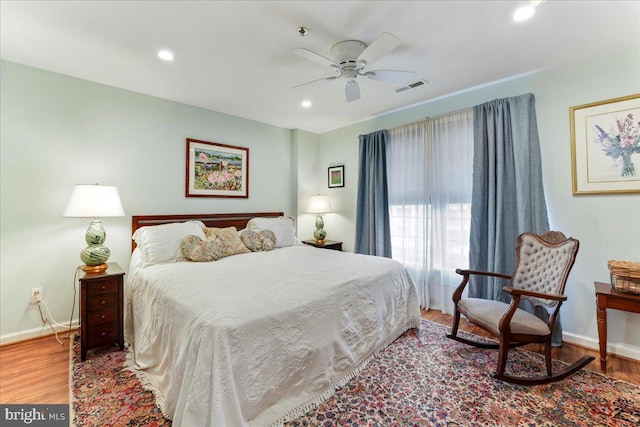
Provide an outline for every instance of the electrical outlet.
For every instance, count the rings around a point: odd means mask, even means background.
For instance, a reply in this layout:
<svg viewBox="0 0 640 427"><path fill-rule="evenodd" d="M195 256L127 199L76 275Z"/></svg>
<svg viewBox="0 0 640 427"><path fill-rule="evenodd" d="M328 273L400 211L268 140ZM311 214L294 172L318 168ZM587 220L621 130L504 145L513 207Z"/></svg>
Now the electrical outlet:
<svg viewBox="0 0 640 427"><path fill-rule="evenodd" d="M31 288L30 300L30 304L35 304L41 301L42 301L43 295L43 290L42 286L37 288Z"/></svg>

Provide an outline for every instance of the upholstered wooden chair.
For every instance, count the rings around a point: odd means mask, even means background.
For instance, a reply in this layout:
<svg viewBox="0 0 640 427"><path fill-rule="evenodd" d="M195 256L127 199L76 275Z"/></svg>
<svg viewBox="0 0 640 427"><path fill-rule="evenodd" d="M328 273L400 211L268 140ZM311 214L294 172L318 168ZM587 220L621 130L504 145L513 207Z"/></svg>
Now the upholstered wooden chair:
<svg viewBox="0 0 640 427"><path fill-rule="evenodd" d="M572 365L556 373L552 373L551 345L552 333L561 305L567 298L563 293L571 269L579 248L578 240L566 237L562 232L550 231L542 235L523 233L518 237L516 246L517 262L513 276L497 273L468 270L455 270L464 277L452 296L455 307L454 320L449 338L478 347L499 349L497 368L494 378L513 383L527 385L543 384L563 379L577 371L594 359L591 355L583 357ZM546 366L546 375L542 375L522 377L509 375L505 371L509 349L529 343L543 343ZM475 298L462 298L463 291L472 275L495 277L510 280L510 285L502 288L511 296L511 303ZM465 316L471 323L485 330L499 339L499 343L489 344L470 340L457 335L461 314ZM528 299L535 305L542 305L550 314L548 323L517 307L522 298Z"/></svg>

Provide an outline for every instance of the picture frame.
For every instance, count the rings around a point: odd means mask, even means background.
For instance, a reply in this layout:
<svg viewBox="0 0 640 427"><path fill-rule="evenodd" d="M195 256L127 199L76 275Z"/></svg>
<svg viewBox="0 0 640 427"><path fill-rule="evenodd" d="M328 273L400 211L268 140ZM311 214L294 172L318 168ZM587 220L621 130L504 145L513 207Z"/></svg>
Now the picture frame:
<svg viewBox="0 0 640 427"><path fill-rule="evenodd" d="M570 107L571 156L572 168L572 187L573 195L594 194L623 194L640 193L640 94L633 95Z"/></svg>
<svg viewBox="0 0 640 427"><path fill-rule="evenodd" d="M187 138L186 143L186 180L185 197L191 197L249 198L249 148Z"/></svg>
<svg viewBox="0 0 640 427"><path fill-rule="evenodd" d="M328 188L333 188L344 187L344 165L340 165L338 166L332 166L328 168Z"/></svg>

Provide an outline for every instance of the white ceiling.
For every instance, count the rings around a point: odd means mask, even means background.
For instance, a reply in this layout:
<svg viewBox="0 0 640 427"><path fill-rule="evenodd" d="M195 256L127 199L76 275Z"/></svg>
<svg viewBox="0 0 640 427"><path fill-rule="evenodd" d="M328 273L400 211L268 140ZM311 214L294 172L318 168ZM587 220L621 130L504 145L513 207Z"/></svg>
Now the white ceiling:
<svg viewBox="0 0 640 427"><path fill-rule="evenodd" d="M540 4L534 17L526 22L514 22L511 17L515 8L528 2L512 1L4 1L0 2L0 52L3 59L282 127L322 133L388 112L502 79L598 56L636 45L640 56L640 1L569 1L549 0ZM349 104L344 99L344 80L322 82L294 89L300 83L333 75L331 70L292 54L295 48L306 48L328 57L332 44L350 38L370 43L383 32L392 32L404 42L395 50L375 63L371 68L411 70L430 84L397 95L394 90L397 85L359 78L363 98ZM155 52L162 47L175 53L175 61L168 63L158 59ZM299 26L306 26L310 32L303 38L296 33ZM303 98L314 102L308 110L299 106Z"/></svg>

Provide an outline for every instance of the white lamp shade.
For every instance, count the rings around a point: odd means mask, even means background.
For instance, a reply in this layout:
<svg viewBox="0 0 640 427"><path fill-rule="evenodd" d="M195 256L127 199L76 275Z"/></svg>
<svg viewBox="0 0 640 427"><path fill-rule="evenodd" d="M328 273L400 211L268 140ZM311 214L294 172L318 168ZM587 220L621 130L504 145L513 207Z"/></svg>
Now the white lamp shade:
<svg viewBox="0 0 640 427"><path fill-rule="evenodd" d="M92 217L90 218L123 216L125 215L117 187L113 186L105 186L96 184L94 185L76 185L73 191L67 206L63 214L64 217Z"/></svg>
<svg viewBox="0 0 640 427"><path fill-rule="evenodd" d="M308 208L306 212L311 213L320 214L332 212L332 207L328 195L315 195L310 197Z"/></svg>

